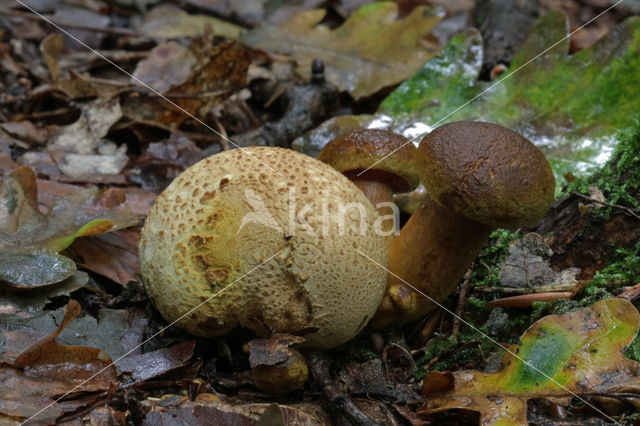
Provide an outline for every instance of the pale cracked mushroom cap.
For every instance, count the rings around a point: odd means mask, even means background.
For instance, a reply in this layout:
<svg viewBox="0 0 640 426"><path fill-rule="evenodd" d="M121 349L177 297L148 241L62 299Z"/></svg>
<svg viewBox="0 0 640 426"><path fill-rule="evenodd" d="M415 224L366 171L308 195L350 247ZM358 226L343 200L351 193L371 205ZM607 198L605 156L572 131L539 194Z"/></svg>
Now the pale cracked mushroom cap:
<svg viewBox="0 0 640 426"><path fill-rule="evenodd" d="M354 337L374 314L382 298L386 283L386 271L358 253L357 249L385 267L388 262L386 238L373 232L377 214L373 206L360 190L344 176L324 163L291 150L266 147L253 147L227 151L202 160L179 175L158 198L147 217L140 239L140 262L143 279L149 297L167 321L172 322L226 287L231 286L176 323L194 335L207 336L223 334L238 326L249 328L264 336L277 332L308 335L307 346L321 349L334 347ZM355 204L360 205L365 214L362 225ZM352 206L341 216L340 207Z"/></svg>

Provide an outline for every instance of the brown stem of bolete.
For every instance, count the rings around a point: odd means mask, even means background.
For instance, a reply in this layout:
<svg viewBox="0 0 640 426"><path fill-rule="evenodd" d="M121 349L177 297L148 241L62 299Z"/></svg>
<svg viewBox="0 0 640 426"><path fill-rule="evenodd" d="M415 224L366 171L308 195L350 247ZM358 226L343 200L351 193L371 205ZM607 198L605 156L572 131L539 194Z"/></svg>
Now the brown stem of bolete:
<svg viewBox="0 0 640 426"><path fill-rule="evenodd" d="M374 327L382 327L397 321L406 322L416 319L432 310L449 295L488 239L490 234L494 228L467 218L437 204L428 196L413 214L397 236L391 243L389 250L389 274L385 296L371 323ZM409 286L415 287L433 300L426 302L424 297Z"/></svg>
<svg viewBox="0 0 640 426"><path fill-rule="evenodd" d="M380 217L393 217L393 220L387 220L382 223L382 231L392 239L395 235L392 228L398 225L396 222L398 218L394 216L395 210L388 205L380 205L384 203L393 203L393 197L394 191L392 185L388 183L391 181L390 177L383 174L374 174L370 173L359 176L355 173L344 173L364 194L372 203L376 209Z"/></svg>
<svg viewBox="0 0 640 426"><path fill-rule="evenodd" d="M356 175L349 176L349 178L367 197L377 209L379 203L389 202L393 202L393 191L391 187L385 183L376 180L372 180L367 177L359 177Z"/></svg>

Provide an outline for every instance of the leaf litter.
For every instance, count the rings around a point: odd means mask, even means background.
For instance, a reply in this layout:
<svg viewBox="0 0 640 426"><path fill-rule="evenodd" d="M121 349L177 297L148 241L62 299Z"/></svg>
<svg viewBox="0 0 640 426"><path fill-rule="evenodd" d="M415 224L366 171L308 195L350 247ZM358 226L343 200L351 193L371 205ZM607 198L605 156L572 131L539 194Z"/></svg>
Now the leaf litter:
<svg viewBox="0 0 640 426"><path fill-rule="evenodd" d="M164 327L140 287L136 253L138 230L132 227L88 238L76 237L106 230L108 220L126 228L128 220L114 212L124 205L143 217L156 196L179 172L204 156L228 148L221 136L204 134L196 122L108 66L93 53L77 51L71 40L28 18L12 16L8 27L0 19L0 170L17 194L3 197L6 206L19 199L19 214L2 216L2 258L11 281L31 282L18 292L0 293L0 369L8 379L6 386L23 386L25 394L5 393L2 407L13 422L44 405L35 396L60 360L33 357L43 347L55 349L55 353L76 353L62 346L83 345L116 359ZM188 12L153 1L119 0L106 5L96 0L79 9L40 1L38 7L71 27L80 15L96 30L70 29L108 57L226 137L245 134L250 145L255 134L282 147L329 115L366 112L370 115L343 115L314 130L299 146L311 155L336 134L357 126L393 127L413 136L492 84L477 79L482 60L482 39L471 28L456 36L437 55L444 28L435 28L441 19L470 12L471 5L445 3L450 15L408 2L390 3L336 2L329 13L311 9L319 3L311 1L277 4L257 0L241 10L230 2L186 1ZM444 315L415 330L392 330L363 336L324 359L309 357L315 380L296 394L269 400L252 385L246 336L194 341L179 330L168 329L115 366L120 377L101 389L82 389L58 403L40 418L45 424L69 420L153 423L178 419L190 422L235 421L250 424L314 424L345 420L397 425L400 418L417 425L421 366L414 362L426 348L444 339L448 344L427 361L430 366L452 366L458 371L440 374L439 380L454 386L446 396L457 401L454 379L483 365L487 346L463 327L455 338L449 337L451 320ZM486 98L445 120L471 117L497 121L527 134L551 154L557 174L588 169L597 155L606 155L617 140L605 139L634 119L623 106L632 109L636 85L624 78L635 73L636 18L630 18L594 46L568 57L565 43L487 93ZM505 263L486 265L492 292L528 291L574 283L575 271L565 276L555 260L559 255L557 239L551 257L531 250L526 240L501 248L478 258L483 263L504 249ZM593 380L581 384L605 392L590 398L612 413L635 398L633 361L625 360L628 372L605 370L596 362L587 372ZM517 329L547 308L491 309L485 296L473 288L461 314L478 313L477 323L482 324L490 312L503 312L495 335L511 342ZM552 12L540 20L502 79L553 39L567 34L564 17ZM293 93L307 91L313 84L311 61L322 58L325 78L342 92L335 106L321 108ZM627 306L589 324L622 324L626 334L605 341L616 343L604 352L617 360L637 329ZM289 126L283 137L264 138L271 125L299 115L312 126ZM524 334L522 352L537 354L548 346L544 336ZM525 367L502 374L505 398L515 397L509 380L534 374ZM603 388L598 373L604 371L614 381L628 379L631 391ZM542 318L541 323L570 343L585 337L543 322L565 317ZM486 416L494 416L495 395L478 396ZM97 361L89 356L85 364L64 364L68 371L93 369ZM555 99L539 88L559 86L571 88ZM528 388L519 392L514 405L541 395ZM62 393L62 382L53 379L47 401ZM85 313L69 323L77 308L68 298L79 299ZM14 175L8 172L20 165L31 165L39 179L22 169ZM265 351L262 362L277 364L277 352ZM84 375L71 373L60 378L75 383ZM606 199L609 192L603 188L587 195ZM598 299L581 293L578 305ZM609 241L623 232L611 225ZM46 269L50 275L40 279L35 269ZM586 63L585 73L566 78ZM91 183L108 186L99 190L83 187ZM553 401L566 403L566 395L553 395ZM603 310L597 304L580 312ZM23 365L14 364L26 349ZM204 14L213 11L228 22ZM585 268L582 273L592 277L594 268ZM579 360L601 359L590 353ZM519 408L510 412L521 417L525 411ZM5 249L5 235L14 244ZM430 415L425 404L419 416Z"/></svg>

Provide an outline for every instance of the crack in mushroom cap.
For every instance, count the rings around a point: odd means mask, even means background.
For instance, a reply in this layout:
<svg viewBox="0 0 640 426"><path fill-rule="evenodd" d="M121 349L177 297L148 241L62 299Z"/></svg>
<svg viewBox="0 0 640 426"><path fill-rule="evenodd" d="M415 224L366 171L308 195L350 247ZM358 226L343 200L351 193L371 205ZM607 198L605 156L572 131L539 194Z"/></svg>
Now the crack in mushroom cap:
<svg viewBox="0 0 640 426"><path fill-rule="evenodd" d="M344 176L324 163L294 151L280 148L253 147L223 152L203 160L182 172L158 198L145 222L140 241L140 264L145 287L151 300L167 321L173 321L236 280L235 284L177 323L194 335L208 336L223 334L238 326L249 328L264 336L277 332L308 335L308 347L332 348L354 337L374 314L382 298L386 283L386 273L357 252L356 247L384 266L388 261L386 238L373 232L377 214L373 206L360 190ZM365 231L362 235L360 217L355 203L363 207ZM340 206L345 206L343 231L341 236ZM280 172L282 177L260 163L258 159ZM278 255L263 265L258 265L280 251ZM255 267L255 271L237 280Z"/></svg>
<svg viewBox="0 0 640 426"><path fill-rule="evenodd" d="M379 129L358 129L339 136L327 144L319 154L318 159L330 165L340 172L348 176L356 175L362 171L375 166L365 172L363 176L381 176L383 181L389 183L395 192L407 192L416 188L420 182L415 164L416 146L402 135L390 131Z"/></svg>
<svg viewBox="0 0 640 426"><path fill-rule="evenodd" d="M536 222L542 217L553 200L555 188L555 178L546 157L531 141L511 130L495 124L483 122L458 121L437 128L423 138L419 146L418 167L421 179L432 199L443 206L454 209L457 213L484 224L496 227L515 228Z"/></svg>

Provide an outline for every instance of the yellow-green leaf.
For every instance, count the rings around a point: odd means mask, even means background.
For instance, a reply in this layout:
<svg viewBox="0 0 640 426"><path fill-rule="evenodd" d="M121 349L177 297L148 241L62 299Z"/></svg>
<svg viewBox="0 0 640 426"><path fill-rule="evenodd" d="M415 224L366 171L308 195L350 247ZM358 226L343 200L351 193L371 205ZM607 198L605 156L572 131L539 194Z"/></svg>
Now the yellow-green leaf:
<svg viewBox="0 0 640 426"><path fill-rule="evenodd" d="M54 205L47 214L40 213L37 203L37 187L35 175L31 169L23 166L14 170L0 180L0 284L17 288L29 288L50 285L61 281L76 273L75 262L57 253L68 247L77 237L94 235L135 225L139 222L138 216L121 205L112 205L110 199L124 200L124 196L116 190L101 190L97 188L87 188L68 194Z"/></svg>
<svg viewBox="0 0 640 426"><path fill-rule="evenodd" d="M526 424L527 399L551 397L567 399L576 395L589 399L589 395L605 395L636 404L640 395L640 363L624 357L623 351L634 339L640 325L640 315L634 306L627 300L616 298L598 302L588 308L562 315L550 315L536 322L522 336L517 347L503 357L501 368L496 373L486 373L478 371L459 371L451 374L453 389L441 386L437 389L428 385L436 381L427 376L423 393L425 404L417 411L421 416L428 417L435 413L453 409L462 409L480 413L481 424ZM596 404L594 400L590 400L589 404Z"/></svg>
<svg viewBox="0 0 640 426"><path fill-rule="evenodd" d="M191 15L173 6L162 5L155 8L146 14L144 21L138 29L142 33L149 36L162 39L172 39L184 37L196 37L204 34L206 27L210 27L214 35L235 39L239 37L242 28L236 25L211 16L196 14Z"/></svg>

